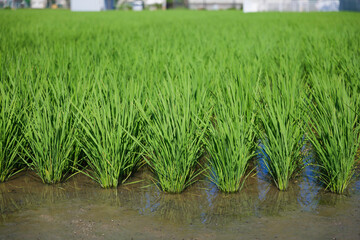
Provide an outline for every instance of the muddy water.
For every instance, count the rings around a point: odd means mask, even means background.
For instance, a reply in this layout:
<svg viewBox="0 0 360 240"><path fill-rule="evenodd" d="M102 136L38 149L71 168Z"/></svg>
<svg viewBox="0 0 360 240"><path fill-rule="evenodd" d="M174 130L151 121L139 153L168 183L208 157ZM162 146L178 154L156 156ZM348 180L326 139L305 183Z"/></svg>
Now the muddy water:
<svg viewBox="0 0 360 240"><path fill-rule="evenodd" d="M145 169L132 178L130 182L142 180L142 182L119 187L118 189L105 190L83 175L75 176L64 183L54 186L44 185L29 171L8 182L0 184L0 239L88 239L256 239L360 239L360 181L356 179L345 197L324 192L312 177L310 169L305 169L304 173L292 183L288 192L280 192L267 181L260 165L258 174L249 178L245 187L241 192L234 194L221 194L214 185L206 181L199 182L179 195L162 194L154 185L149 185L149 172Z"/></svg>

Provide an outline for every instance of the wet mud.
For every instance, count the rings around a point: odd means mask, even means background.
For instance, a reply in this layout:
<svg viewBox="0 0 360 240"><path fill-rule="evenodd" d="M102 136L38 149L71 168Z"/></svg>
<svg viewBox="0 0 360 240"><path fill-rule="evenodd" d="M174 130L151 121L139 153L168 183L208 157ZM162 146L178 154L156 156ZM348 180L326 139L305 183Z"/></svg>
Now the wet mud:
<svg viewBox="0 0 360 240"><path fill-rule="evenodd" d="M64 183L52 186L43 184L32 172L26 172L7 182L0 184L0 239L8 240L13 239L122 239L360 239L360 180L355 178L347 193L343 196L326 192L313 177L311 169L306 168L302 175L293 181L288 191L280 192L267 180L262 170L258 168L258 174L250 176L242 190L234 194L224 194L218 191L216 186L204 179L187 189L184 193L175 195L163 193L149 180L150 173L146 169L137 173L129 182L140 182L121 186L116 189L101 189L95 182L83 175L76 175Z"/></svg>

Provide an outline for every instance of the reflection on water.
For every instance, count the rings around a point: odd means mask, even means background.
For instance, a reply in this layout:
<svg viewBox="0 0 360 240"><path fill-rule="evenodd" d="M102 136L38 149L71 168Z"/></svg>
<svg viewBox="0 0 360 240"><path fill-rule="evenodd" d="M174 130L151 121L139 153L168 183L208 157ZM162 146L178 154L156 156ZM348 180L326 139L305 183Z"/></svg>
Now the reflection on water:
<svg viewBox="0 0 360 240"><path fill-rule="evenodd" d="M299 181L300 192L298 196L298 201L302 209L306 211L314 211L317 207L319 202L317 198L319 192L321 188L316 178L315 172L319 172L318 171L317 167L311 164L315 153L311 151L308 146L305 145L303 149L305 157L304 160L305 167L302 174L300 183Z"/></svg>
<svg viewBox="0 0 360 240"><path fill-rule="evenodd" d="M360 192L360 181L356 181L353 188L353 191Z"/></svg>
<svg viewBox="0 0 360 240"><path fill-rule="evenodd" d="M288 190L284 192L279 191L267 180L264 165L260 162L257 168L258 173L249 177L244 187L240 192L233 194L226 194L219 192L214 184L206 180L199 182L181 194L168 194L160 192L153 184L148 187L149 181L123 186L116 189L101 189L98 185L82 175L76 176L64 183L52 186L43 184L30 173L25 174L6 183L0 184L0 207L1 221L6 222L8 216L22 211L54 206L60 208L68 204L78 204L85 207L94 205L109 206L120 209L135 211L140 215L155 216L168 222L185 224L220 225L228 224L235 220L239 222L243 221L250 217L257 217L280 216L286 214L293 214L297 212L317 212L322 215L321 206L338 206L351 208L350 199L360 200L360 181L358 180L351 186L349 196L341 196L325 192L317 183L314 177L311 164L305 168L301 176L294 180L290 185ZM133 180L146 179L146 172L141 172Z"/></svg>

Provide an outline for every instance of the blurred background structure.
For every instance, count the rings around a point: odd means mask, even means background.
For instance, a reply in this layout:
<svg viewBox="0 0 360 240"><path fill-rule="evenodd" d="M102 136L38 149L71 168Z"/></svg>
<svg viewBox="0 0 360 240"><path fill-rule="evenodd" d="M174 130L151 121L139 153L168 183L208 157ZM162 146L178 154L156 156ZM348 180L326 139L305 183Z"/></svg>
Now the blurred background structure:
<svg viewBox="0 0 360 240"><path fill-rule="evenodd" d="M360 0L340 0L340 3L339 10L344 11L360 11Z"/></svg>
<svg viewBox="0 0 360 240"><path fill-rule="evenodd" d="M250 12L273 11L278 11L283 12L281 11L292 12L290 11L298 12L321 11L360 11L360 0L244 0L244 12Z"/></svg>
<svg viewBox="0 0 360 240"><path fill-rule="evenodd" d="M50 8L69 8L71 0L0 0L0 7L5 8L33 8L37 9Z"/></svg>
<svg viewBox="0 0 360 240"><path fill-rule="evenodd" d="M290 12L288 11L298 12L321 11L339 11L340 0L245 0L244 5L244 12L252 12L273 11L277 11L284 12L282 11Z"/></svg>
<svg viewBox="0 0 360 240"><path fill-rule="evenodd" d="M149 10L163 9L180 8L184 8L196 10L222 10L229 9L244 10L244 12L282 11L288 12L331 11L360 11L360 0L0 0L0 8L34 8L38 9L49 8L69 8L73 11L97 11L118 9L123 10L132 10L137 11L146 9Z"/></svg>
<svg viewBox="0 0 360 240"><path fill-rule="evenodd" d="M115 9L115 1L113 0L71 0L71 2L70 7L72 11L95 11L110 10Z"/></svg>
<svg viewBox="0 0 360 240"><path fill-rule="evenodd" d="M235 9L239 10L242 9L244 0L188 0L188 5L186 6L190 9L195 9L214 10L231 9Z"/></svg>

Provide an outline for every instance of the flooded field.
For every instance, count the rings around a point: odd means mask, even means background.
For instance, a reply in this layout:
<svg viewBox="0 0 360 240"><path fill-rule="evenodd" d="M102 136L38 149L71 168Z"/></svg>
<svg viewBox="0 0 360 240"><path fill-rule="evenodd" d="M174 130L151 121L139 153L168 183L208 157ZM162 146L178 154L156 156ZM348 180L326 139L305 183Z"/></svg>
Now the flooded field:
<svg viewBox="0 0 360 240"><path fill-rule="evenodd" d="M77 175L62 184L53 186L45 185L29 171L6 183L0 184L0 239L169 239L336 239L360 239L360 183L359 178L352 184L347 194L343 196L327 193L312 179L310 170L306 169L301 177L295 180L288 191L280 192L260 174L250 177L243 190L235 194L221 194L214 185L202 180L181 194L173 195L160 192L150 181L150 173L146 169L139 172L129 182L142 181L112 189L105 190L83 175Z"/></svg>
<svg viewBox="0 0 360 240"><path fill-rule="evenodd" d="M50 10L5 10L0 12L0 131L0 183L0 214L0 240L109 239L360 239L360 179L353 174L359 164L355 155L360 145L360 18L358 13L264 13L244 14L240 11L113 11L87 13ZM88 175L78 174L68 179L75 169ZM317 169L311 169L306 163L316 164Z"/></svg>

